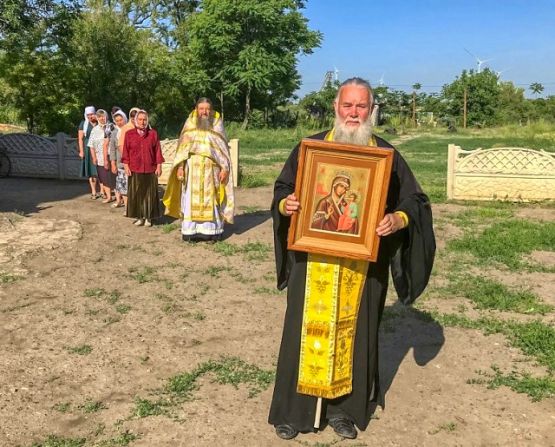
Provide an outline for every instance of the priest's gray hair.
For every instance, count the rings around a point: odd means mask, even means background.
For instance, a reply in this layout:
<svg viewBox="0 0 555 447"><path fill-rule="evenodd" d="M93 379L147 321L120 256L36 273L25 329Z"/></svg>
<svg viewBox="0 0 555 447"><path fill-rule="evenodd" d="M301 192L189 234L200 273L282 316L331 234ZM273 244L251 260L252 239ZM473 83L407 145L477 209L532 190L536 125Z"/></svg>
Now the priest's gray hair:
<svg viewBox="0 0 555 447"><path fill-rule="evenodd" d="M367 89L369 94L370 104L373 104L373 93L372 88L369 82L359 77L353 77L348 79L341 83L338 89L335 101L338 102L341 90L345 86L350 85L354 85L363 87Z"/></svg>

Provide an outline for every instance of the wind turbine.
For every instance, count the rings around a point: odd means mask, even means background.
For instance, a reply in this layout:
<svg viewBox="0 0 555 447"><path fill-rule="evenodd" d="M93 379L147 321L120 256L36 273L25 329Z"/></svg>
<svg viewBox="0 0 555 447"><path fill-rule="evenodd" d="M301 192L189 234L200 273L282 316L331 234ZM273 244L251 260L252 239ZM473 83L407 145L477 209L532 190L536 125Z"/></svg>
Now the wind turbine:
<svg viewBox="0 0 555 447"><path fill-rule="evenodd" d="M499 80L501 76L501 74L509 70L510 69L503 69L505 70L495 71L497 79Z"/></svg>
<svg viewBox="0 0 555 447"><path fill-rule="evenodd" d="M337 83L338 81L339 72L340 72L336 66L334 66L334 78Z"/></svg>
<svg viewBox="0 0 555 447"><path fill-rule="evenodd" d="M474 58L476 59L477 65L477 72L479 73L481 72L481 68L483 64L492 60L493 59L482 60L480 59L468 50L465 47L464 49L465 51Z"/></svg>
<svg viewBox="0 0 555 447"><path fill-rule="evenodd" d="M382 73L382 74L379 80L378 79L378 84L379 86L383 86L384 84L384 73Z"/></svg>

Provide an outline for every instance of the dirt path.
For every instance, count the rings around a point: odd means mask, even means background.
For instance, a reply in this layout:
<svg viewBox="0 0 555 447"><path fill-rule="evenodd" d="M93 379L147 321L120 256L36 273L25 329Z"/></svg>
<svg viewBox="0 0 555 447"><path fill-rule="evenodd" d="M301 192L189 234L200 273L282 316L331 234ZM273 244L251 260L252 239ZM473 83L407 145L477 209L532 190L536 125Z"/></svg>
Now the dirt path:
<svg viewBox="0 0 555 447"><path fill-rule="evenodd" d="M387 411L380 412L356 441L341 441L329 428L319 433L303 435L288 443L278 439L266 421L272 386L251 398L247 387L214 383L213 375L200 376L192 400L176 405L171 416L130 417L140 399L156 399L168 378L191 370L204 362L230 355L269 371L275 367L286 297L275 291L271 221L268 210L272 188L238 190L239 215L235 227L229 227L225 238L230 247L257 247L256 257L237 250L226 257L212 246L183 244L178 230L165 233L162 226L136 229L118 210L89 199L84 183L13 179L1 179L0 184L0 353L0 446L29 446L52 435L87 439L87 445L108 445L126 432L140 436L128 444L134 446L278 446L282 445L409 446L548 446L555 445L555 400L532 403L528 397L503 388L492 390L466 383L479 370L489 370L492 364L504 365L523 356L516 349L508 348L503 336L485 336L480 331L446 328L422 319L416 309L385 322L381 340L381 377L386 390ZM389 297L388 308L394 305L394 296ZM101 401L97 409L89 404Z"/></svg>

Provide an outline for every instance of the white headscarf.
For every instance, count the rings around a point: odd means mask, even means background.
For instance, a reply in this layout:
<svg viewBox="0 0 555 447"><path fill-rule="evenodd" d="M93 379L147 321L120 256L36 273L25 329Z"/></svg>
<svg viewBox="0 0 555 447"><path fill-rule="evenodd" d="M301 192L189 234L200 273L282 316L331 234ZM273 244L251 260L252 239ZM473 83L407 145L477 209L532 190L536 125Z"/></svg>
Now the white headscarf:
<svg viewBox="0 0 555 447"><path fill-rule="evenodd" d="M128 121L126 114L122 111L124 110L119 110L115 112L113 116L113 117L115 121L115 116L119 115L123 117L124 121L124 123L125 125Z"/></svg>
<svg viewBox="0 0 555 447"><path fill-rule="evenodd" d="M89 119L88 119L87 115L92 113L92 114L96 113L96 110L94 106L87 106L86 108L85 106L84 117L84 121L83 131L85 136L86 136L87 130L90 123Z"/></svg>
<svg viewBox="0 0 555 447"><path fill-rule="evenodd" d="M150 128L149 123L149 118L148 114L145 110L141 109L140 109L135 116L134 121L135 128L136 128L139 135L143 135L146 130ZM139 114L145 114L146 118L146 122L145 129L139 129L137 121Z"/></svg>

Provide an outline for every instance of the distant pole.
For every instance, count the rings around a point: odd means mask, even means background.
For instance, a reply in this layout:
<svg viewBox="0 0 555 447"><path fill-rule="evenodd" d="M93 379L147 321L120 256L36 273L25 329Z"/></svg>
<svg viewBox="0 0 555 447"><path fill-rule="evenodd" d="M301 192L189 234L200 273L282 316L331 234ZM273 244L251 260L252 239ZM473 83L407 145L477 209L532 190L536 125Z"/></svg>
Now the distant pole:
<svg viewBox="0 0 555 447"><path fill-rule="evenodd" d="M412 117L413 127L417 128L416 117L416 91L413 91L412 100Z"/></svg>
<svg viewBox="0 0 555 447"><path fill-rule="evenodd" d="M463 128L467 129L467 87L465 86L464 90L463 109Z"/></svg>

